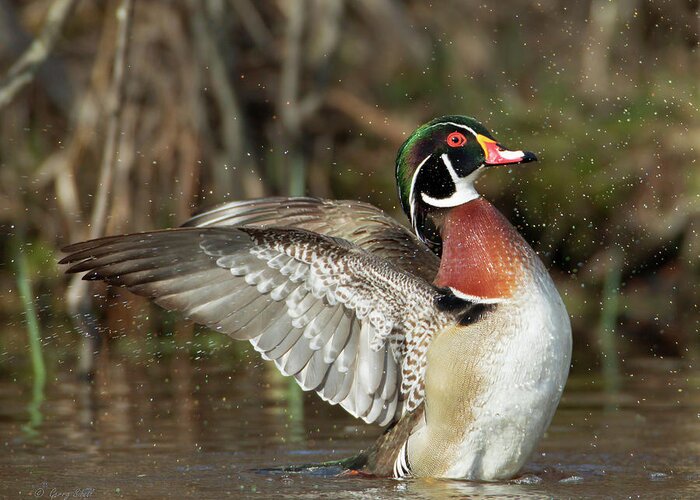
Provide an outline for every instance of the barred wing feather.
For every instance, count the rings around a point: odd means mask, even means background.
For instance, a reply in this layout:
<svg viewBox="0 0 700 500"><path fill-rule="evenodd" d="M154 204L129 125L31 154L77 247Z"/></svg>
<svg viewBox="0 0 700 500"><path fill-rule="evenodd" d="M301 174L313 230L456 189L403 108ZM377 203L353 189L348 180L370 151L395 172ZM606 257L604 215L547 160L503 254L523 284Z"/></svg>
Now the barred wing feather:
<svg viewBox="0 0 700 500"><path fill-rule="evenodd" d="M439 267L439 258L407 228L371 204L352 200L332 200L309 197L271 197L251 200L229 202L199 213L183 224L184 227L226 226L271 227L302 229L329 236L343 238L371 253L387 259L396 266L432 283Z"/></svg>
<svg viewBox="0 0 700 500"><path fill-rule="evenodd" d="M247 339L265 359L274 361L283 374L293 376L304 390L315 390L321 397L370 423L386 424L418 406L423 398L422 372L425 365L425 353L430 339L455 317L434 307L442 291L421 278L403 270L388 260L372 254L344 239L326 236L299 229L263 229L248 227L193 227L103 238L72 245L63 249L70 254L60 262L70 265L69 272L86 272L85 279L95 279L126 287L135 293L149 297L166 309L181 311L193 320L238 339Z"/></svg>

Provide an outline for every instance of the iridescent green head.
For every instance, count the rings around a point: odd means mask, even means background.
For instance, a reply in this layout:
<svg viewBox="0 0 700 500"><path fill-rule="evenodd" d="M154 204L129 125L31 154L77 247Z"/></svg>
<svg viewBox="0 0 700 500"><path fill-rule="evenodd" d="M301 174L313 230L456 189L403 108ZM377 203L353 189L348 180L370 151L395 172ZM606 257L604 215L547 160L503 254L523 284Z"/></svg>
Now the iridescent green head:
<svg viewBox="0 0 700 500"><path fill-rule="evenodd" d="M479 196L474 187L474 182L488 166L524 163L536 160L536 156L530 152L509 150L500 145L483 125L473 118L462 116L445 116L433 120L419 127L399 149L396 164L396 179L402 206L419 237L431 246L440 245L428 218L431 211L452 207L471 201Z"/></svg>

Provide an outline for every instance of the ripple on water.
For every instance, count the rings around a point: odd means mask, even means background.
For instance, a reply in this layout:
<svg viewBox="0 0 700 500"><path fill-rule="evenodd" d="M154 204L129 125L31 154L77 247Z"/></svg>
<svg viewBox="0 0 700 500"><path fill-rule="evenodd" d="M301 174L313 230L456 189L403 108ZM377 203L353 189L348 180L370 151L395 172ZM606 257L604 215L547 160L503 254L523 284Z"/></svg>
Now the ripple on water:
<svg viewBox="0 0 700 500"><path fill-rule="evenodd" d="M32 397L31 384L21 384L11 365L0 372L0 497L23 496L45 485L59 493L88 488L97 497L115 495L143 497L191 496L208 497L255 494L287 498L349 497L368 498L440 498L465 496L558 497L603 496L700 497L700 423L697 417L700 407L699 373L647 371L625 381L618 393L607 393L592 381L574 376L550 428L520 477L508 482L485 483L415 479L404 481L338 476L339 468L317 467L306 474L272 471L276 467L344 459L369 446L381 430L363 425L339 409L292 389L288 381L264 366L243 363L232 368L230 359L213 357L196 363L185 356L164 357L160 362L137 361L114 354L101 360L100 373L92 386L77 382L67 363L55 363L40 407L42 420L31 434L23 427L30 420L26 408ZM684 388L669 399L668 388Z"/></svg>

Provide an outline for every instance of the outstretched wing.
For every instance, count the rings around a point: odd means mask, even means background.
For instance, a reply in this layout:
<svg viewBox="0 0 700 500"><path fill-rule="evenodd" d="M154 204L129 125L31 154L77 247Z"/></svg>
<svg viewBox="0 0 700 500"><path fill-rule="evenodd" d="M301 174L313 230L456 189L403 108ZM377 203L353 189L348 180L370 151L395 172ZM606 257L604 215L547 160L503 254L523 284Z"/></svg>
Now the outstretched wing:
<svg viewBox="0 0 700 500"><path fill-rule="evenodd" d="M389 260L396 266L422 278L429 282L433 282L439 267L439 258L408 229L371 204L347 200L329 200L307 197L273 197L244 201L229 202L200 213L185 222L184 227L226 226L273 227L302 229L347 240L369 252Z"/></svg>
<svg viewBox="0 0 700 500"><path fill-rule="evenodd" d="M193 320L238 339L248 339L264 358L273 360L284 374L294 376L303 389L316 391L323 399L342 406L353 415L366 421L386 424L403 412L414 410L423 399L423 376L426 351L432 337L450 322L459 321L469 310L471 305L347 241L296 229L272 229L207 227L177 229L103 238L72 245L63 249L70 254L60 262L72 265L67 272L87 272L84 279L97 279L128 288L135 293L150 297L167 309L182 311Z"/></svg>

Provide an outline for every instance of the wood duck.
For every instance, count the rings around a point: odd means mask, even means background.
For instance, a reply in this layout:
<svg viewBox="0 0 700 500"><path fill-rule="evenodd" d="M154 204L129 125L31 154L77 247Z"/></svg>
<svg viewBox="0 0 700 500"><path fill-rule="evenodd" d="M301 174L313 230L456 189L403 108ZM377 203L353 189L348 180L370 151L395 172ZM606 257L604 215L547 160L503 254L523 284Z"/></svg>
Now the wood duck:
<svg viewBox="0 0 700 500"><path fill-rule="evenodd" d="M270 198L228 203L193 217L180 228L101 238L67 246L61 264L70 264L69 273L86 272L84 279L103 280L148 297L166 309L181 311L194 321L248 342L285 375L293 376L300 386L366 422L389 426L372 448L343 463L349 468L380 476L423 476L477 480L504 480L516 475L547 428L557 406L567 378L571 353L571 329L564 305L541 260L505 217L475 191L474 181L491 166L519 164L536 160L534 153L506 149L474 118L447 115L419 127L399 149L395 170L400 199L416 235L372 205L355 201L334 201L311 198Z"/></svg>

